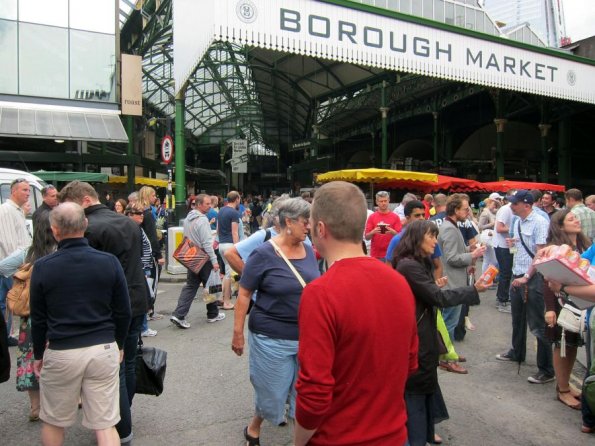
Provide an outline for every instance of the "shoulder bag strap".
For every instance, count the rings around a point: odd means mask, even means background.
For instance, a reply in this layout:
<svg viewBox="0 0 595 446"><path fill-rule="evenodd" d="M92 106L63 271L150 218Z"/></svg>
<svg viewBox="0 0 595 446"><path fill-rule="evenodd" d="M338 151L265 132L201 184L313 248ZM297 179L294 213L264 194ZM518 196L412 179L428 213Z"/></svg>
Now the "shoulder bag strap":
<svg viewBox="0 0 595 446"><path fill-rule="evenodd" d="M519 237L523 247L531 258L532 260L535 256L535 254L531 252L525 243L522 236L521 227L521 221L519 218L518 225L518 229Z"/></svg>
<svg viewBox="0 0 595 446"><path fill-rule="evenodd" d="M271 238L269 241L272 245L277 254L280 255L289 267L302 286L303 287L307 286L306 285L305 281L286 256L278 246Z"/></svg>

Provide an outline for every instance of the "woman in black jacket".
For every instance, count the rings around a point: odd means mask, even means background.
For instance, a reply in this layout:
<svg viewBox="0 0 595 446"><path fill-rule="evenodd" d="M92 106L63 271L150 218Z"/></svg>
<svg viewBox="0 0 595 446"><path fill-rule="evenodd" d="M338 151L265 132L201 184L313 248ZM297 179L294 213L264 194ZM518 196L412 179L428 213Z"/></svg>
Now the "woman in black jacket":
<svg viewBox="0 0 595 446"><path fill-rule="evenodd" d="M448 290L440 289L448 282L446 277L435 280L433 276L433 265L430 257L433 253L437 242L438 228L433 222L421 220L409 223L406 230L395 251L393 267L406 278L416 299L416 316L419 342L418 353L418 371L407 380L405 395L408 415L407 427L410 446L423 446L428 442L434 442L434 393L438 391L437 369L439 362L438 332L436 326L436 307L442 308L465 303L470 305L479 304L479 292L488 289L484 283L477 282L475 285Z"/></svg>

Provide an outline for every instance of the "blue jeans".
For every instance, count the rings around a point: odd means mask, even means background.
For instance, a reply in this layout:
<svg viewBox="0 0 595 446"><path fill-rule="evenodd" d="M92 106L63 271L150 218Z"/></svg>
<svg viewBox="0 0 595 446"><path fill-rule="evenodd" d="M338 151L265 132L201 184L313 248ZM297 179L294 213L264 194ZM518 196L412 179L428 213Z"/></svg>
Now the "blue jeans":
<svg viewBox="0 0 595 446"><path fill-rule="evenodd" d="M526 329L525 325L528 324L530 331L537 339L537 366L541 372L554 377L552 343L545 337L545 322L544 318L545 310L543 295L544 280L540 273L535 273L524 287L510 287L510 294L512 318L512 348L509 353L517 361L524 361L526 354ZM527 302L524 302L526 290Z"/></svg>
<svg viewBox="0 0 595 446"><path fill-rule="evenodd" d="M513 256L510 252L509 248L504 248L496 247L495 252L499 267L499 278L497 290L497 298L498 302L503 303L508 302L510 299L509 293L512 273L513 260Z"/></svg>
<svg viewBox="0 0 595 446"><path fill-rule="evenodd" d="M12 288L13 281L12 277L8 278L0 276L0 310L5 317L7 330L7 334L9 337L11 333L12 321L12 313L9 311L7 311L7 304L6 300L8 291Z"/></svg>
<svg viewBox="0 0 595 446"><path fill-rule="evenodd" d="M405 398L407 413L407 421L408 443L412 446L424 446L429 442L433 442L434 438L433 396L433 394L412 394L405 391Z"/></svg>
<svg viewBox="0 0 595 446"><path fill-rule="evenodd" d="M442 309L442 313L443 319L449 334L451 341L455 341L455 329L458 325L461 313L462 307L462 303L453 307L449 307Z"/></svg>
<svg viewBox="0 0 595 446"><path fill-rule="evenodd" d="M595 310L591 309L588 314L591 318L587 318L588 323L588 327L586 339L587 365L587 371L585 379L591 375L589 371L592 365L592 361L595 360L593 354L595 351L595 338L594 334L591 330L592 322L595 317ZM595 428L595 414L591 411L586 399L586 394L582 393L581 401L582 405L581 409L582 415L582 424L587 427Z"/></svg>
<svg viewBox="0 0 595 446"><path fill-rule="evenodd" d="M132 401L135 393L136 383L136 358L137 354L139 337L141 332L142 322L147 315L144 314L132 317L124 346L124 358L120 366L119 379L120 377L120 413L121 421L115 426L121 439L130 435L132 431L131 408Z"/></svg>

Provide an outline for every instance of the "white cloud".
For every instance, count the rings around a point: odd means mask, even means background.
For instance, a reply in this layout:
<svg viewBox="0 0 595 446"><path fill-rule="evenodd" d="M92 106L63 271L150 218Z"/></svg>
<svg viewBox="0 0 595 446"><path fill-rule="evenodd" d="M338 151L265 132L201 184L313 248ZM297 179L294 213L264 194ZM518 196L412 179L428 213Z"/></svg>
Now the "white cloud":
<svg viewBox="0 0 595 446"><path fill-rule="evenodd" d="M571 38L573 42L595 35L595 2L592 0L564 0L564 5L563 3L566 26L566 35Z"/></svg>

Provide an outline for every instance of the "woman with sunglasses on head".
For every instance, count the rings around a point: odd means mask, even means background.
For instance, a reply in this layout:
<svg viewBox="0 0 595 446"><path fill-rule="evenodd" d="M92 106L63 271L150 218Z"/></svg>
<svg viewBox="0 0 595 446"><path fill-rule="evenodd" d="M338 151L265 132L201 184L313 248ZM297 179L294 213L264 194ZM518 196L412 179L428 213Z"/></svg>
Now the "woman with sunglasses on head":
<svg viewBox="0 0 595 446"><path fill-rule="evenodd" d="M405 395L408 417L407 425L409 445L414 446L425 446L427 442L434 442L434 395L438 387L437 368L439 364L439 352L436 313L437 308L449 307L464 303L471 305L480 303L478 292L486 291L487 285L479 280L475 285L446 290L441 289L446 283L446 277L435 280L433 274L433 265L431 258L437 243L438 227L431 221L419 220L408 223L408 228L396 249L393 260L393 267L405 277L414 295L416 302L416 316L419 342L418 359L418 371L407 380Z"/></svg>
<svg viewBox="0 0 595 446"><path fill-rule="evenodd" d="M561 356L561 345L562 329L556 323L562 307L561 302L549 287L544 287L544 298L546 310L545 316L546 326L546 336L554 343L553 362L557 384L556 389L558 400L569 407L577 410L581 408L580 398L581 394L570 387L569 380L577 355L577 347L582 345L581 339L578 334L567 331L565 333L565 357ZM580 221L569 209L563 209L552 215L547 239L548 245L560 245L565 244L569 246L575 251L581 254L591 246L591 241L582 233Z"/></svg>

